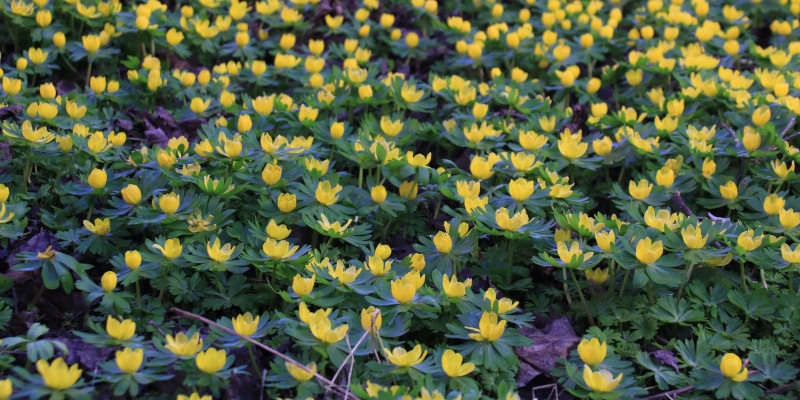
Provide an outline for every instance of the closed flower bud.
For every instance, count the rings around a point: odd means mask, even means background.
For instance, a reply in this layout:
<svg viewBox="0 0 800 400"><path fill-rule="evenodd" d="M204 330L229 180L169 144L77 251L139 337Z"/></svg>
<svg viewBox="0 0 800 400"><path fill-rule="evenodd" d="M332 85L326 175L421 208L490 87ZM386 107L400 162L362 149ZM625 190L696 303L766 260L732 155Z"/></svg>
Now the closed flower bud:
<svg viewBox="0 0 800 400"><path fill-rule="evenodd" d="M101 282L102 288L104 292L108 293L112 291L116 288L117 284L117 276L115 272L111 271L106 271L101 278Z"/></svg>
<svg viewBox="0 0 800 400"><path fill-rule="evenodd" d="M293 194L287 193L283 193L278 196L277 205L280 211L284 213L288 213L292 211L296 208L296 196Z"/></svg>
<svg viewBox="0 0 800 400"><path fill-rule="evenodd" d="M141 254L136 249L131 251L126 251L124 257L126 266L132 270L137 270L140 266L142 261Z"/></svg>
<svg viewBox="0 0 800 400"><path fill-rule="evenodd" d="M723 198L729 201L735 200L738 196L738 189L736 183L733 181L728 181L727 183L719 187L720 193Z"/></svg>
<svg viewBox="0 0 800 400"><path fill-rule="evenodd" d="M448 254L452 250L453 244L452 239L448 233L439 231L434 237L433 240L435 247L437 251L444 254Z"/></svg>
<svg viewBox="0 0 800 400"><path fill-rule="evenodd" d="M87 180L89 185L95 190L100 189L105 187L107 180L107 174L104 170L95 168L90 173Z"/></svg>
<svg viewBox="0 0 800 400"><path fill-rule="evenodd" d="M345 129L344 122L335 122L331 125L330 130L330 134L332 139L340 139L344 134Z"/></svg>
<svg viewBox="0 0 800 400"><path fill-rule="evenodd" d="M371 196L372 200L376 203L379 204L383 203L386 199L387 195L387 192L384 186L379 185L374 187L371 190Z"/></svg>

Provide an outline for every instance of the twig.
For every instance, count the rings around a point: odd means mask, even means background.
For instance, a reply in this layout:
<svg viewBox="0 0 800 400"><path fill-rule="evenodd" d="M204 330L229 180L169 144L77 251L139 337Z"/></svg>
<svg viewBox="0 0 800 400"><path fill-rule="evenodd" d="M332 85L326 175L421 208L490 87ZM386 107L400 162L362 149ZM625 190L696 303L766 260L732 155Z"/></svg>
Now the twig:
<svg viewBox="0 0 800 400"><path fill-rule="evenodd" d="M558 385L555 383L551 383L553 384L548 384L535 387L531 389L531 393L533 398L537 398L535 394L537 390L550 389L547 400L548 400L554 395L555 395L555 399L558 400L559 396L558 395Z"/></svg>
<svg viewBox="0 0 800 400"><path fill-rule="evenodd" d="M790 141L789 140L794 138L798 136L800 136L800 132L796 132L791 135L783 139L786 141Z"/></svg>
<svg viewBox="0 0 800 400"><path fill-rule="evenodd" d="M783 131L781 132L780 136L783 140L784 137L788 132L794 125L796 121L796 116L795 116L793 117L792 117Z"/></svg>
<svg viewBox="0 0 800 400"><path fill-rule="evenodd" d="M661 393L646 397L645 400L651 400L663 398L671 398L671 396L676 395L690 391L694 389L694 386L687 386L682 388L666 392Z"/></svg>
<svg viewBox="0 0 800 400"><path fill-rule="evenodd" d="M240 334L232 329L226 327L199 315L186 311L176 307L171 307L170 311L188 318L195 319L253 344L263 350L287 362L289 362L301 368L305 371L310 372L310 370L303 364L287 356L282 353L251 338ZM335 384L331 381L318 373L314 373L314 377L319 381L334 389L347 398L355 400L359 400L355 395Z"/></svg>
<svg viewBox="0 0 800 400"><path fill-rule="evenodd" d="M267 369L263 369L265 370L262 370L262 376L261 387L260 400L264 400L265 389L264 391L266 377L267 371Z"/></svg>
<svg viewBox="0 0 800 400"><path fill-rule="evenodd" d="M800 381L797 381L773 388L769 390L765 391L765 396L782 393L800 384Z"/></svg>
<svg viewBox="0 0 800 400"><path fill-rule="evenodd" d="M379 314L381 310L377 310L373 313L372 317L370 329L367 329L364 333L356 343L354 347L352 347L350 351L343 361L342 365L339 367L334 375L331 379L331 381L335 381L340 373L347 363L348 359L354 360L354 354L356 350L366 338L369 334L376 321L377 314Z"/></svg>
<svg viewBox="0 0 800 400"><path fill-rule="evenodd" d="M166 336L166 334L162 331L160 327L155 321L151 320L149 322L148 320L148 325L155 327L162 336Z"/></svg>

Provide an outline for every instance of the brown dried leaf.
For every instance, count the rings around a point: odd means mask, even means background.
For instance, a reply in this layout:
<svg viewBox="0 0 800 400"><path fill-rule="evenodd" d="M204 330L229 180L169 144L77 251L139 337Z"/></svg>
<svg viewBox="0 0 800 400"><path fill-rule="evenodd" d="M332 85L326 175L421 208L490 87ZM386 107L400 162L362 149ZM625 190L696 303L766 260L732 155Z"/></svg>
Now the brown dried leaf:
<svg viewBox="0 0 800 400"><path fill-rule="evenodd" d="M540 371L549 375L556 366L558 358L566 358L568 354L569 349L576 345L580 340L576 335L567 317L562 316L552 321L542 329L532 328L520 328L519 333L531 339L533 345L526 347L515 348L516 354L524 361Z"/></svg>

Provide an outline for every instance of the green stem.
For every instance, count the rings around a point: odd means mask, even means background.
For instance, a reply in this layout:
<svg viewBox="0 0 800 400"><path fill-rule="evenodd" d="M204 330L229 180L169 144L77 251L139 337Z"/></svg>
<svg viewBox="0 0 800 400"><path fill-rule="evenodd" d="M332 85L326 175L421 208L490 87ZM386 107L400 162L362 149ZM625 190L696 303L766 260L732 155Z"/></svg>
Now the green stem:
<svg viewBox="0 0 800 400"><path fill-rule="evenodd" d="M142 306L142 302L140 284L137 278L135 284L135 286L137 301L138 306L141 310Z"/></svg>
<svg viewBox="0 0 800 400"><path fill-rule="evenodd" d="M769 288L767 283L764 269L760 269L760 276L764 289L768 289Z"/></svg>
<svg viewBox="0 0 800 400"><path fill-rule="evenodd" d="M572 305L572 300L571 296L569 292L567 280L567 273L566 268L562 268L563 287L564 293L569 307L573 306Z"/></svg>
<svg viewBox="0 0 800 400"><path fill-rule="evenodd" d="M625 274L622 283L621 282L619 297L622 298L624 294L625 289L629 276L630 271L626 269Z"/></svg>
<svg viewBox="0 0 800 400"><path fill-rule="evenodd" d="M22 185L21 192L27 194L28 184L29 183L32 171L33 159L33 148L29 147L26 155L25 166L23 172L23 180Z"/></svg>
<svg viewBox="0 0 800 400"><path fill-rule="evenodd" d="M677 295L677 300L680 301L682 294L683 289L685 285L689 282L693 269L695 265L693 262L689 267L686 278L685 282L680 285Z"/></svg>
<svg viewBox="0 0 800 400"><path fill-rule="evenodd" d="M88 87L90 83L91 73L92 71L93 61L92 57L89 57L89 60L87 68L85 84Z"/></svg>
<svg viewBox="0 0 800 400"><path fill-rule="evenodd" d="M749 289L746 276L745 271L744 261L740 261L740 271L742 287L746 294L749 294Z"/></svg>
<svg viewBox="0 0 800 400"><path fill-rule="evenodd" d="M655 304L652 288L652 281L648 281L647 286L647 295L649 303L651 306Z"/></svg>
<svg viewBox="0 0 800 400"><path fill-rule="evenodd" d="M595 324L593 316L589 308L574 272L571 268L570 273L572 277L574 283L575 283L578 294L585 312L588 318L590 325L594 326Z"/></svg>
<svg viewBox="0 0 800 400"><path fill-rule="evenodd" d="M363 171L364 171L362 166L359 166L359 175L358 184L358 188L361 189L363 185Z"/></svg>
<svg viewBox="0 0 800 400"><path fill-rule="evenodd" d="M260 370L257 363L252 350L252 346L248 343L247 346L249 357L251 362L254 369L257 374L255 375L260 375Z"/></svg>
<svg viewBox="0 0 800 400"><path fill-rule="evenodd" d="M508 265L506 273L506 283L510 285L512 283L513 259L513 246L512 239L507 239L508 245Z"/></svg>
<svg viewBox="0 0 800 400"><path fill-rule="evenodd" d="M42 284L37 291L34 297L29 304L30 309L31 308L35 308L35 307L42 295L45 289L45 288L44 284Z"/></svg>
<svg viewBox="0 0 800 400"><path fill-rule="evenodd" d="M609 271L611 278L609 286L609 297L613 297L615 290L616 282L615 275L616 263L614 259L612 259L609 267Z"/></svg>

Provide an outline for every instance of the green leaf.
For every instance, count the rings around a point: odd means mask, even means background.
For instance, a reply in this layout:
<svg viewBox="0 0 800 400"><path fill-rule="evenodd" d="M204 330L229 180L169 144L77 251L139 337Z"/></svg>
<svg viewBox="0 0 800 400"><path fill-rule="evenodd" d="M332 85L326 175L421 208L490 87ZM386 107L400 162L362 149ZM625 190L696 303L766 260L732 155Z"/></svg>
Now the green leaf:
<svg viewBox="0 0 800 400"><path fill-rule="evenodd" d="M686 326L688 322L702 321L705 317L704 313L698 310L692 309L689 303L684 299L678 300L673 297L661 297L657 300L657 304L651 308L654 317L664 322L675 323Z"/></svg>

